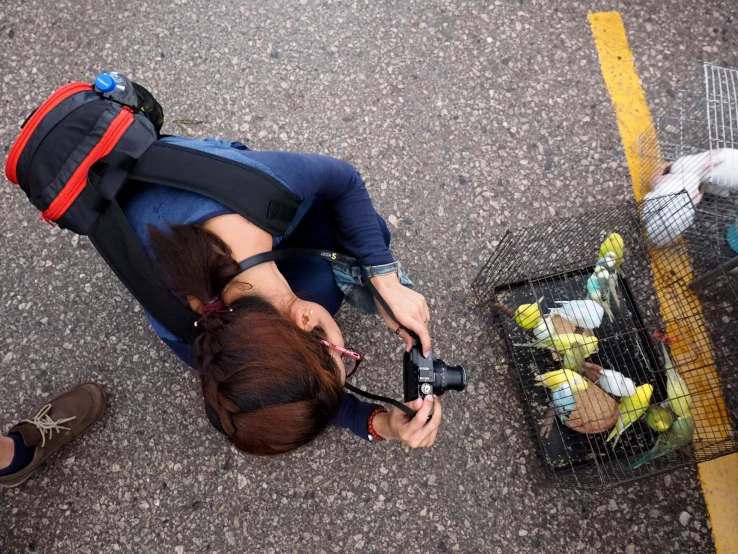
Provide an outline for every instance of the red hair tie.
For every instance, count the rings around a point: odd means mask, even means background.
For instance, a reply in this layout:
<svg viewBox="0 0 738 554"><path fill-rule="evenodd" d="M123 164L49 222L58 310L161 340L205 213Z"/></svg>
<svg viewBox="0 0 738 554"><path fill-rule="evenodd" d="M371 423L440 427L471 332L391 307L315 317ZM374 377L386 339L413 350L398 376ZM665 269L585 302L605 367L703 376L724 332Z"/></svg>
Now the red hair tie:
<svg viewBox="0 0 738 554"><path fill-rule="evenodd" d="M202 305L203 314L194 324L195 327L211 314L215 313L219 313L232 312L232 308L227 308L222 301L216 299Z"/></svg>

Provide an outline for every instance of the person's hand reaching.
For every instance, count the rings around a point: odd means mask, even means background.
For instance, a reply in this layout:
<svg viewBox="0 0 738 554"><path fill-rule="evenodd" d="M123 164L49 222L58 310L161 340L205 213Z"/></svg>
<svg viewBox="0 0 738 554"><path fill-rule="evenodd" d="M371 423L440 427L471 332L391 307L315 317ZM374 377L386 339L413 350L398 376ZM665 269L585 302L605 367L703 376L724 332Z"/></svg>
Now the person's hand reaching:
<svg viewBox="0 0 738 554"><path fill-rule="evenodd" d="M410 352L415 340L404 330L398 326L398 322L407 328L415 332L421 340L423 353L426 358L431 349L431 341L428 328L431 316L429 308L425 299L422 295L402 285L395 273L370 278L372 282L397 319L397 322L389 316L376 299L375 300L378 309L389 329L397 334L406 344L406 350Z"/></svg>

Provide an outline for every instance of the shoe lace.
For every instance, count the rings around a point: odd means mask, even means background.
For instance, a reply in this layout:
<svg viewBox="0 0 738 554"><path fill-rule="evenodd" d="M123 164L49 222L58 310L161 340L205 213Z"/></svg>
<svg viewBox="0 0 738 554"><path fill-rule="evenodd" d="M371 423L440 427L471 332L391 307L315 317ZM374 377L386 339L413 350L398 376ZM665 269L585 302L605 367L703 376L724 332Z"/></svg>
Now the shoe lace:
<svg viewBox="0 0 738 554"><path fill-rule="evenodd" d="M61 433L62 430L70 431L71 429L61 424L66 423L76 419L76 416L54 420L48 415L53 406L49 403L41 408L37 414L32 419L23 421L23 423L28 423L36 426L40 433L42 439L41 448L45 445L47 431L48 433L48 439L51 439L54 431Z"/></svg>

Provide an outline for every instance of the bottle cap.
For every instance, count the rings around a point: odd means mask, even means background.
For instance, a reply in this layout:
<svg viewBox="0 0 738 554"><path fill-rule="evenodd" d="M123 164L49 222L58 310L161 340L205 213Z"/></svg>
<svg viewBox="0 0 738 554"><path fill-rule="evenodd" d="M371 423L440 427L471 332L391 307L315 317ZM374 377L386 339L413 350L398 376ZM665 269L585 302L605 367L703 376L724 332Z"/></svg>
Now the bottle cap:
<svg viewBox="0 0 738 554"><path fill-rule="evenodd" d="M99 91L103 93L109 93L116 89L116 83L114 79L109 75L105 73L101 73L96 76L94 83L95 88Z"/></svg>

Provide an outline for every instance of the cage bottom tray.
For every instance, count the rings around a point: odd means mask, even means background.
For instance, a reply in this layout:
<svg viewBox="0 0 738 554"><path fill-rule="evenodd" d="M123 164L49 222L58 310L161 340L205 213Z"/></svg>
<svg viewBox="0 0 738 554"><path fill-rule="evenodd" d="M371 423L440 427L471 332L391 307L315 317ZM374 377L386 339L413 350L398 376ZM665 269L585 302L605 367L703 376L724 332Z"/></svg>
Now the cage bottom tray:
<svg viewBox="0 0 738 554"><path fill-rule="evenodd" d="M536 387L535 376L561 367L549 351L518 345L532 342L532 336L505 316L500 316L503 330L509 345L513 363L519 375L526 403L541 447L543 458L550 469L557 472L570 470L579 465L613 461L620 465L627 465L641 456L653 447L657 437L642 418L631 426L621 437L615 448L605 441L608 433L589 435L570 430L556 417L548 438L539 436L549 404L549 393L542 387ZM620 371L639 385L649 382L655 386L651 404L663 401L666 396L660 361L654 356L651 339L645 329L626 277L619 276L620 307L612 303L614 318L612 322L605 316L602 325L593 333L599 338L599 352L591 357L590 361L603 367ZM499 287L495 291L497 299L512 307L543 297L542 305L543 313L556 306L555 300L570 300L583 298L586 291L586 282L594 267L573 272Z"/></svg>

